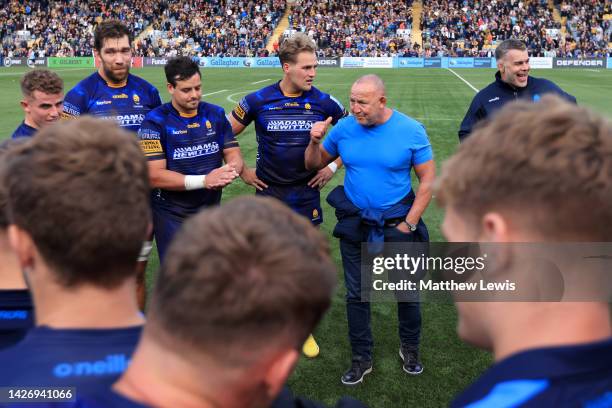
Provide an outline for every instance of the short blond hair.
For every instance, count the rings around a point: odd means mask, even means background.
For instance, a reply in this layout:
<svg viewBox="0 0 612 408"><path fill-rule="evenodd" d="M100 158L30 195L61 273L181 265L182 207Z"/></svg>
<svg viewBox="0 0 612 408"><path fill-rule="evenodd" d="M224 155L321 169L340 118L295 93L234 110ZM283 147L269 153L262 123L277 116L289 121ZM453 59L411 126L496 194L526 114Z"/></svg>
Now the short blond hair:
<svg viewBox="0 0 612 408"><path fill-rule="evenodd" d="M279 59L281 64L290 63L296 63L298 55L303 52L315 53L317 49L316 45L312 39L307 35L303 33L297 33L292 36L285 39L281 44L279 50Z"/></svg>

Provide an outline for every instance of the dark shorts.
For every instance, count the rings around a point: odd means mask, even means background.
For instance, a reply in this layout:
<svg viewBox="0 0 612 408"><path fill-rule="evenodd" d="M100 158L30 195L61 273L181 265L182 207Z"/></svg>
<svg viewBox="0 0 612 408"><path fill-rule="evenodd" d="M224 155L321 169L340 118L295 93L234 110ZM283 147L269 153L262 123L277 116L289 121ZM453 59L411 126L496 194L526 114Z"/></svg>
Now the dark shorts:
<svg viewBox="0 0 612 408"><path fill-rule="evenodd" d="M323 221L323 214L320 201L320 194L319 190L312 188L306 184L294 185L274 185L267 183L269 187L261 191L257 190L255 195L273 197L283 202L297 213L309 219L313 225L320 225Z"/></svg>

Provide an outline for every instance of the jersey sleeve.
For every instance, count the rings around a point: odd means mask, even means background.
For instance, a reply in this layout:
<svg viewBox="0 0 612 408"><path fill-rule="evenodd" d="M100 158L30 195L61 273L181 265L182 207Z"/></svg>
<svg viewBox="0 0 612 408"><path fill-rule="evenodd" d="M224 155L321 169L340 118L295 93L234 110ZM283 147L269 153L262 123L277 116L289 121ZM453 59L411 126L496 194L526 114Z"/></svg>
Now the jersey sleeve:
<svg viewBox="0 0 612 408"><path fill-rule="evenodd" d="M227 118L223 109L220 109L219 114L219 125L218 125L220 132L223 149L226 149L239 147L239 144L234 135L232 129L231 125Z"/></svg>
<svg viewBox="0 0 612 408"><path fill-rule="evenodd" d="M415 129L413 146L411 147L412 153L412 165L419 165L424 163L433 159L433 151L425 129L423 125L419 124Z"/></svg>
<svg viewBox="0 0 612 408"><path fill-rule="evenodd" d="M166 158L164 147L165 143L165 136L161 125L157 123L147 114L138 132L138 137L140 146L148 161L167 159Z"/></svg>
<svg viewBox="0 0 612 408"><path fill-rule="evenodd" d="M66 95L64 99L62 118L67 119L75 118L87 113L88 111L88 107L87 103L88 97L84 90L78 85L69 91Z"/></svg>
<svg viewBox="0 0 612 408"><path fill-rule="evenodd" d="M238 122L247 127L253 120L255 116L256 108L256 103L255 98L253 94L249 94L242 98L232 111L231 114Z"/></svg>
<svg viewBox="0 0 612 408"><path fill-rule="evenodd" d="M328 116L332 116L332 125L336 125L339 120L348 115L347 111L344 107L341 102L331 95L329 95L328 106Z"/></svg>

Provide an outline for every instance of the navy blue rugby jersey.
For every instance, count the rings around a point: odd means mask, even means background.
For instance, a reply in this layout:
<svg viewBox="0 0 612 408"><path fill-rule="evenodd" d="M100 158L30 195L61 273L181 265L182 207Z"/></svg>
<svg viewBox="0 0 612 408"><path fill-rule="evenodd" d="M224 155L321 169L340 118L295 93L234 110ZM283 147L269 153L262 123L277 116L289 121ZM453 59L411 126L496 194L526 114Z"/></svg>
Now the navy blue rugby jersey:
<svg viewBox="0 0 612 408"><path fill-rule="evenodd" d="M54 329L44 326L40 326L31 329L23 340L16 346L0 351L0 386L26 386L77 387L77 395L87 395L107 389L116 381L127 368L133 352L140 338L142 326L113 329Z"/></svg>
<svg viewBox="0 0 612 408"><path fill-rule="evenodd" d="M22 122L16 129L10 137L14 139L22 137L32 137L38 129L32 127Z"/></svg>
<svg viewBox="0 0 612 408"><path fill-rule="evenodd" d="M612 407L612 338L604 341L585 344L532 349L514 354L496 363L452 402L451 407L493 408L516 407L556 407Z"/></svg>
<svg viewBox="0 0 612 408"><path fill-rule="evenodd" d="M28 331L34 324L34 307L28 290L23 289L21 290L0 290L0 350L12 346L22 340Z"/></svg>
<svg viewBox="0 0 612 408"><path fill-rule="evenodd" d="M96 72L80 82L65 95L63 118L72 118L87 114L101 118L115 120L119 126L126 130L137 132L146 114L153 109L161 105L159 93L153 85L139 77L129 74L125 85L119 86L109 84Z"/></svg>
<svg viewBox="0 0 612 408"><path fill-rule="evenodd" d="M304 160L304 154L310 140L310 130L314 122L325 120L329 117L333 118L332 124L336 124L338 120L348 114L340 102L331 96L313 87L308 91L298 95L284 95L278 82L244 97L233 110L231 114L237 121L246 126L255 120L255 128L258 145L256 172L259 178L270 183L286 185L304 183L316 173L305 169Z"/></svg>
<svg viewBox="0 0 612 408"><path fill-rule="evenodd" d="M147 115L138 134L142 150L149 160L166 160L166 169L186 175L205 175L223 165L224 150L239 147L222 107L204 102L200 102L196 114L188 116L177 111L171 103L167 103L152 111ZM221 190L202 189L187 191L172 191L159 189L153 196L153 203L181 216L187 216L196 212L202 207L219 203L221 198Z"/></svg>

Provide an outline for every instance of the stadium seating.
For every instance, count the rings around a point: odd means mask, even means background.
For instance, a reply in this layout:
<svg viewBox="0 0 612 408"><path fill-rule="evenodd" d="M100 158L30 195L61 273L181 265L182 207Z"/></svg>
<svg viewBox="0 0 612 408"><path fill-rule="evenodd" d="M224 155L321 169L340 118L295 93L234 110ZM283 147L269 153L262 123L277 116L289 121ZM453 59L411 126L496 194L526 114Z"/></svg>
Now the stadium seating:
<svg viewBox="0 0 612 408"><path fill-rule="evenodd" d="M117 18L129 25L136 35L135 54L141 56L261 56L274 55L278 45L266 51L266 46L281 18L292 29L308 33L318 44L320 56L332 57L345 56L491 56L497 42L512 36L524 39L532 56L581 57L609 56L612 39L612 5L607 0L499 0L487 2L471 2L460 0L424 0L413 4L412 0L330 0L322 3L312 0L298 0L288 5L286 0L245 1L205 0L184 0L173 2L166 0L87 1L79 0L37 0L23 1L9 0L0 11L0 56L17 57L72 56L92 56L92 34L97 22L104 19ZM413 19L414 9L418 15Z"/></svg>

